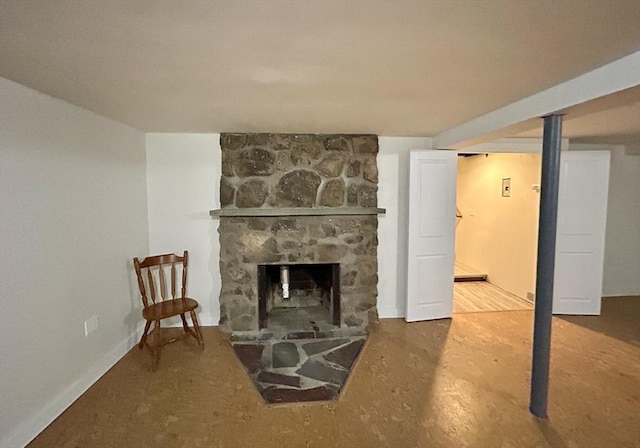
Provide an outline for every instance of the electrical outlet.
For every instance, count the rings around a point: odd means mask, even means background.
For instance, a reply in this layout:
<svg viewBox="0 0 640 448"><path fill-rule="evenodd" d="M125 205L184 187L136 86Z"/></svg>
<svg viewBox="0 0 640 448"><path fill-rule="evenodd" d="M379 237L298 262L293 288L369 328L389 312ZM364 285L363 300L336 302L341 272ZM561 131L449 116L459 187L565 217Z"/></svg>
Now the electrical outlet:
<svg viewBox="0 0 640 448"><path fill-rule="evenodd" d="M84 322L85 337L86 336L87 336L98 329L98 319L97 315L95 315L90 318Z"/></svg>

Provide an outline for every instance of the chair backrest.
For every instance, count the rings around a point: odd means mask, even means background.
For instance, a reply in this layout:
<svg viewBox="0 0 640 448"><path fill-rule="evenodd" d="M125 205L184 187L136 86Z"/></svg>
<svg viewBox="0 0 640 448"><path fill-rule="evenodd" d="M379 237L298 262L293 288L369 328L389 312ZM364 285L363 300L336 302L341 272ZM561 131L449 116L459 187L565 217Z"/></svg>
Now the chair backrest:
<svg viewBox="0 0 640 448"><path fill-rule="evenodd" d="M168 254L146 257L141 262L138 258L134 258L134 265L138 280L138 284L143 302L145 308L156 303L167 300L186 297L188 257L188 251L185 250L182 257L174 254ZM178 286L178 277L181 278L180 287L180 296L176 297L176 293ZM170 288L167 288L167 274L170 278Z"/></svg>

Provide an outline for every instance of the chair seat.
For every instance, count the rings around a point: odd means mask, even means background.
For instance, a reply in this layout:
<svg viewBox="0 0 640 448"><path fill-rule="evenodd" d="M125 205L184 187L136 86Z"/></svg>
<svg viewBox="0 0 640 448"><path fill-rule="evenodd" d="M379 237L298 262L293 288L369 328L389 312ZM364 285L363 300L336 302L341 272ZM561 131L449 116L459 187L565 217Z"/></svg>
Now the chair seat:
<svg viewBox="0 0 640 448"><path fill-rule="evenodd" d="M144 318L148 321L154 321L177 315L186 313L196 309L198 307L198 303L195 299L187 298L183 299L181 298L171 300L163 301L152 305L144 309L142 313Z"/></svg>

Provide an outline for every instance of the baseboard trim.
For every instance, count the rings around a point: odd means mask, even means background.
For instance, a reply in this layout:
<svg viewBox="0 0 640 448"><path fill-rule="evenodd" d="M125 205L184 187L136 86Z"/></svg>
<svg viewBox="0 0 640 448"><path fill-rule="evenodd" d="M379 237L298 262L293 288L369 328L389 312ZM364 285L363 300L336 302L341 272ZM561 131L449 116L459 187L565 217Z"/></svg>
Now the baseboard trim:
<svg viewBox="0 0 640 448"><path fill-rule="evenodd" d="M405 313L404 309L399 308L395 307L397 308L383 308L378 310L378 314L380 319L393 318L403 318L405 317Z"/></svg>
<svg viewBox="0 0 640 448"><path fill-rule="evenodd" d="M138 343L145 324L141 322L133 333L95 363L76 381L69 386L43 407L41 411L23 421L18 427L0 440L0 448L22 448L28 444L83 394ZM199 316L200 326L218 326L219 315L212 316Z"/></svg>
<svg viewBox="0 0 640 448"><path fill-rule="evenodd" d="M199 315L198 317L199 325L204 327L205 326L211 326L216 327L219 325L220 315L207 316ZM182 327L182 322L176 317L174 322L167 325L163 323L163 327L169 327L173 328L178 327ZM191 324L189 318L187 318L188 324ZM141 330L140 335L141 337Z"/></svg>
<svg viewBox="0 0 640 448"><path fill-rule="evenodd" d="M27 419L5 438L0 442L0 446L10 448L24 447L30 442L63 412L111 368L136 344L138 337L142 331L141 327L136 332L125 339L88 369L84 374L50 402L45 405L41 411Z"/></svg>
<svg viewBox="0 0 640 448"><path fill-rule="evenodd" d="M207 316L200 316L198 317L199 321L200 326L209 326L218 327L220 318L219 314L215 314L217 315Z"/></svg>

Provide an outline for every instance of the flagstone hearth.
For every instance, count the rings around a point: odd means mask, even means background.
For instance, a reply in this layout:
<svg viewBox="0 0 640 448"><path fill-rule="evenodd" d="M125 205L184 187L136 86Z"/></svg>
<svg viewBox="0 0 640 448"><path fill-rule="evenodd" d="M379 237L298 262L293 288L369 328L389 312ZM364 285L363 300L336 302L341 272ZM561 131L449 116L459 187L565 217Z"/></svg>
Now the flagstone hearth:
<svg viewBox="0 0 640 448"><path fill-rule="evenodd" d="M267 404L324 401L329 401L337 399L354 367L366 340L366 336L354 336L350 337L315 339L244 341L231 342L234 351Z"/></svg>

